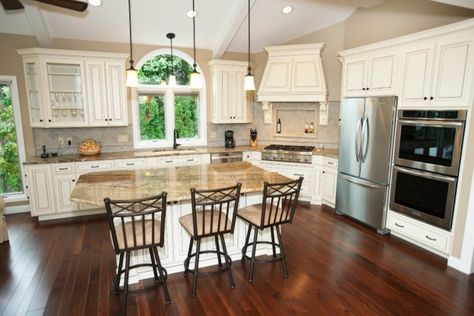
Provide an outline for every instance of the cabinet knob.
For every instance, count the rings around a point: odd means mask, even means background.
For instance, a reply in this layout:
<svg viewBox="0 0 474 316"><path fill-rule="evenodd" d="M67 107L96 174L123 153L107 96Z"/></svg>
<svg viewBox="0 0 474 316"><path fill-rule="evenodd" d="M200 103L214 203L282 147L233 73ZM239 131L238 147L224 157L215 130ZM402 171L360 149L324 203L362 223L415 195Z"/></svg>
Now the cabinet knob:
<svg viewBox="0 0 474 316"><path fill-rule="evenodd" d="M109 121L112 121L111 117L110 119L109 117Z"/></svg>
<svg viewBox="0 0 474 316"><path fill-rule="evenodd" d="M427 100L427 97L422 98L425 100Z"/></svg>
<svg viewBox="0 0 474 316"><path fill-rule="evenodd" d="M72 179L72 182L75 182L75 179Z"/></svg>
<svg viewBox="0 0 474 316"><path fill-rule="evenodd" d="M105 117L105 121L108 121L107 117L106 119Z"/></svg>
<svg viewBox="0 0 474 316"><path fill-rule="evenodd" d="M363 91L367 90L365 89L367 88L362 88Z"/></svg>
<svg viewBox="0 0 474 316"><path fill-rule="evenodd" d="M50 119L48 119L48 122L52 122L52 120Z"/></svg>
<svg viewBox="0 0 474 316"><path fill-rule="evenodd" d="M431 95L430 100L433 100L435 98L432 96Z"/></svg>
<svg viewBox="0 0 474 316"><path fill-rule="evenodd" d="M368 86L366 89L367 90L369 90Z"/></svg>
<svg viewBox="0 0 474 316"><path fill-rule="evenodd" d="M325 172L326 171L322 171L323 175Z"/></svg>
<svg viewBox="0 0 474 316"><path fill-rule="evenodd" d="M41 120L40 118L39 122L43 122L42 118Z"/></svg>

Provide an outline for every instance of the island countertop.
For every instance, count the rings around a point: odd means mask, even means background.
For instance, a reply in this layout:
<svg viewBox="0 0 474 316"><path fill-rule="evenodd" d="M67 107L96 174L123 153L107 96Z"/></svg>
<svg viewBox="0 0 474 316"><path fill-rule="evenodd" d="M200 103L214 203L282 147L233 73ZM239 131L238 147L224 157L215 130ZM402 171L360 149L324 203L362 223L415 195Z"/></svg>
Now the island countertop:
<svg viewBox="0 0 474 316"><path fill-rule="evenodd" d="M81 175L71 194L71 200L75 202L86 203L100 206L104 204L103 199L107 197L111 199L137 199L157 195L164 191L168 193L167 201L181 201L190 200L190 189L213 189L232 186L238 182L242 183L241 193L255 193L263 191L263 185L264 181L272 183L292 180L275 172L270 172L246 162L234 162L219 164L204 164L193 166L172 167L137 170L110 171L96 172Z"/></svg>

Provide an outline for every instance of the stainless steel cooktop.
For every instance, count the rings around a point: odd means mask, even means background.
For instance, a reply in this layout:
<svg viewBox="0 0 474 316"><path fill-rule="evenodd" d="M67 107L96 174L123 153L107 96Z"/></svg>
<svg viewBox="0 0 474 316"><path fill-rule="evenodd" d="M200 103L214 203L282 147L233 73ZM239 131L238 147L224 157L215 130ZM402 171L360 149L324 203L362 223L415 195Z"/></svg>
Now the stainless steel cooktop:
<svg viewBox="0 0 474 316"><path fill-rule="evenodd" d="M273 144L266 146L262 152L262 160L272 161L291 162L303 163L312 164L312 153L315 148L314 146L307 146L285 145Z"/></svg>

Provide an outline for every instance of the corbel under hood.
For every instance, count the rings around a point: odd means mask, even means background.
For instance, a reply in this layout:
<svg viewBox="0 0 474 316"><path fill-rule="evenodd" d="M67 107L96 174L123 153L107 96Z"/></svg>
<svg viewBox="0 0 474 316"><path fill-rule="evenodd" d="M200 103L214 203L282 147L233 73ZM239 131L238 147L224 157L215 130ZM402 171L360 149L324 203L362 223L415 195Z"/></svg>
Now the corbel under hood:
<svg viewBox="0 0 474 316"><path fill-rule="evenodd" d="M321 58L321 49L325 43L316 43L312 44L292 45L265 47L265 49L268 53L268 59L257 95L257 101L262 102L264 108L269 108L269 103L274 102L321 102L326 103L327 99L327 91Z"/></svg>

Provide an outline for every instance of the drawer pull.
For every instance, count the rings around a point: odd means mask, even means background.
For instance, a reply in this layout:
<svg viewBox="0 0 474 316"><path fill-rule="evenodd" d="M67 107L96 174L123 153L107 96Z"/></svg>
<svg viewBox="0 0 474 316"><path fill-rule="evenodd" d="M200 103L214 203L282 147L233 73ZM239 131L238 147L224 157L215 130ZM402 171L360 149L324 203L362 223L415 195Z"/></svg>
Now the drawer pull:
<svg viewBox="0 0 474 316"><path fill-rule="evenodd" d="M435 238L430 237L427 235L424 236L429 240L433 241L437 241L437 239Z"/></svg>
<svg viewBox="0 0 474 316"><path fill-rule="evenodd" d="M192 161L195 161L195 159L193 158L189 159L186 160L190 162Z"/></svg>
<svg viewBox="0 0 474 316"><path fill-rule="evenodd" d="M172 163L174 161L170 160L166 160L165 163Z"/></svg>
<svg viewBox="0 0 474 316"><path fill-rule="evenodd" d="M99 166L97 165L93 165L89 167L92 169L99 168Z"/></svg>
<svg viewBox="0 0 474 316"><path fill-rule="evenodd" d="M335 163L328 161L327 163L331 165L333 165Z"/></svg>
<svg viewBox="0 0 474 316"><path fill-rule="evenodd" d="M134 163L126 163L127 166L133 166L136 164Z"/></svg>
<svg viewBox="0 0 474 316"><path fill-rule="evenodd" d="M63 171L70 169L66 167L61 167L59 168L58 169L58 170Z"/></svg>
<svg viewBox="0 0 474 316"><path fill-rule="evenodd" d="M406 227L403 225L401 225L395 222L395 226L402 228Z"/></svg>

